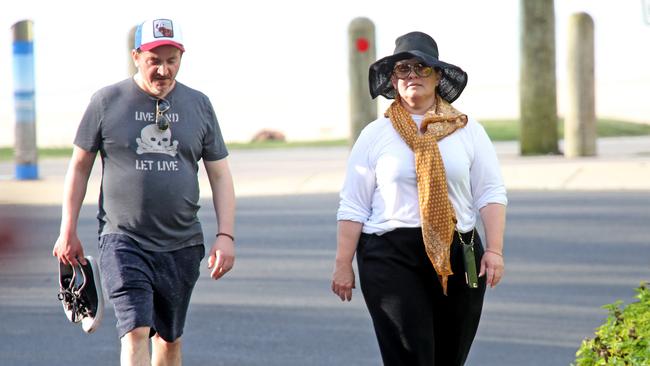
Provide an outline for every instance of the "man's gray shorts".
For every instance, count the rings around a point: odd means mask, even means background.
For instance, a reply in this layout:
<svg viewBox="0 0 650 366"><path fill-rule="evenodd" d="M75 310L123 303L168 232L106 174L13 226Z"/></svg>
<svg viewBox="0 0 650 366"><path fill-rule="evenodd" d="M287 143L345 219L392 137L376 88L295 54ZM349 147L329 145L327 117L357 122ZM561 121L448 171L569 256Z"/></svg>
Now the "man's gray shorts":
<svg viewBox="0 0 650 366"><path fill-rule="evenodd" d="M124 234L106 234L99 239L100 257L100 267L103 287L114 306L117 323L118 334L120 338L137 327L150 327L152 335L156 333L167 342L172 342L182 335L191 294L200 272L200 263L205 253L204 245L193 246L170 252L155 252L142 250L134 240Z"/></svg>

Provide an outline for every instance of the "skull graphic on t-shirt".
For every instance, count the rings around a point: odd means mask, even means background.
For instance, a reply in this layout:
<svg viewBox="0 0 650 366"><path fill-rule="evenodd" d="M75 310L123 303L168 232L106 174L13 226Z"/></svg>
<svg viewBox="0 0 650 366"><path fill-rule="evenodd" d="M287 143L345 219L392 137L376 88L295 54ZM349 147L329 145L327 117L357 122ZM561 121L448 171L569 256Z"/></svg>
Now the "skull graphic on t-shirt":
<svg viewBox="0 0 650 366"><path fill-rule="evenodd" d="M160 130L155 124L151 124L144 127L141 131L141 137L135 139L138 145L137 151L136 149L137 154L154 153L161 153L176 157L177 152L178 140L171 141L171 128L164 130Z"/></svg>

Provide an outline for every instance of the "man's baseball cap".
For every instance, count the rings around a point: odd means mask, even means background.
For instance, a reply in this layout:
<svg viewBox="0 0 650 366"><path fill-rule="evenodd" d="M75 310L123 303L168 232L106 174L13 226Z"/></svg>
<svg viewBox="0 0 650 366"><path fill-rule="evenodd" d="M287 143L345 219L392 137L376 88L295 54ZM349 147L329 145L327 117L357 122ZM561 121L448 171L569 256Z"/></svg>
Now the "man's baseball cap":
<svg viewBox="0 0 650 366"><path fill-rule="evenodd" d="M183 52L185 51L182 39L182 33L179 25L170 19L155 19L151 20L147 20L137 26L134 38L134 49L139 49L143 51L148 51L160 46L167 45L173 46L179 49Z"/></svg>

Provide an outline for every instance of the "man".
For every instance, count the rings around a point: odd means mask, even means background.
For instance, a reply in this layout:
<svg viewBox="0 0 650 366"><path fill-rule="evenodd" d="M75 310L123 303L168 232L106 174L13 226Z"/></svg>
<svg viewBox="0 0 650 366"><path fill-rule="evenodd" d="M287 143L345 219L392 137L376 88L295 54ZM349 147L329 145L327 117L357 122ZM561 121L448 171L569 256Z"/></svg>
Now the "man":
<svg viewBox="0 0 650 366"><path fill-rule="evenodd" d="M77 221L96 153L100 152L103 171L98 215L99 227L100 272L103 287L115 308L118 332L121 339L121 364L126 365L158 364L181 365L181 337L191 294L199 274L199 264L205 253L201 226L197 217L199 193L197 172L198 162L202 158L209 179L218 225L218 234L209 252L208 264L213 279L219 279L234 266L234 224L235 202L232 178L226 158L228 154L211 104L207 96L180 83L175 80L185 50L178 24L170 19L147 20L137 27L132 58L138 69L134 77L99 90L93 97L80 123L71 160L65 180L61 230L53 251L65 273L76 273L77 268L93 267L94 261L87 261L77 233ZM153 347L149 355L149 336Z"/></svg>

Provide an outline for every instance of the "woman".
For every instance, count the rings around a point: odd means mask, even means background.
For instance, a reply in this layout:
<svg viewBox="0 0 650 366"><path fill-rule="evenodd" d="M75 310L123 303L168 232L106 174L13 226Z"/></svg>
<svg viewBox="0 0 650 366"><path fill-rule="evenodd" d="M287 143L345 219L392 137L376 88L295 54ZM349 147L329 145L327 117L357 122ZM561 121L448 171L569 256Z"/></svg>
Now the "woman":
<svg viewBox="0 0 650 366"><path fill-rule="evenodd" d="M378 60L370 68L370 91L373 98L379 95L395 100L383 116L365 127L351 151L338 213L338 243L331 290L343 300L350 301L355 282L352 260L356 251L362 292L372 319L384 365L463 365L478 327L486 285L497 286L503 274L504 266L502 251L507 199L495 151L486 133L479 123L456 110L450 103L457 99L467 83L467 74L457 66L440 61L436 42L426 33L412 32L397 38L394 54ZM483 223L486 248L476 230L479 214ZM478 263L478 278L474 279Z"/></svg>

